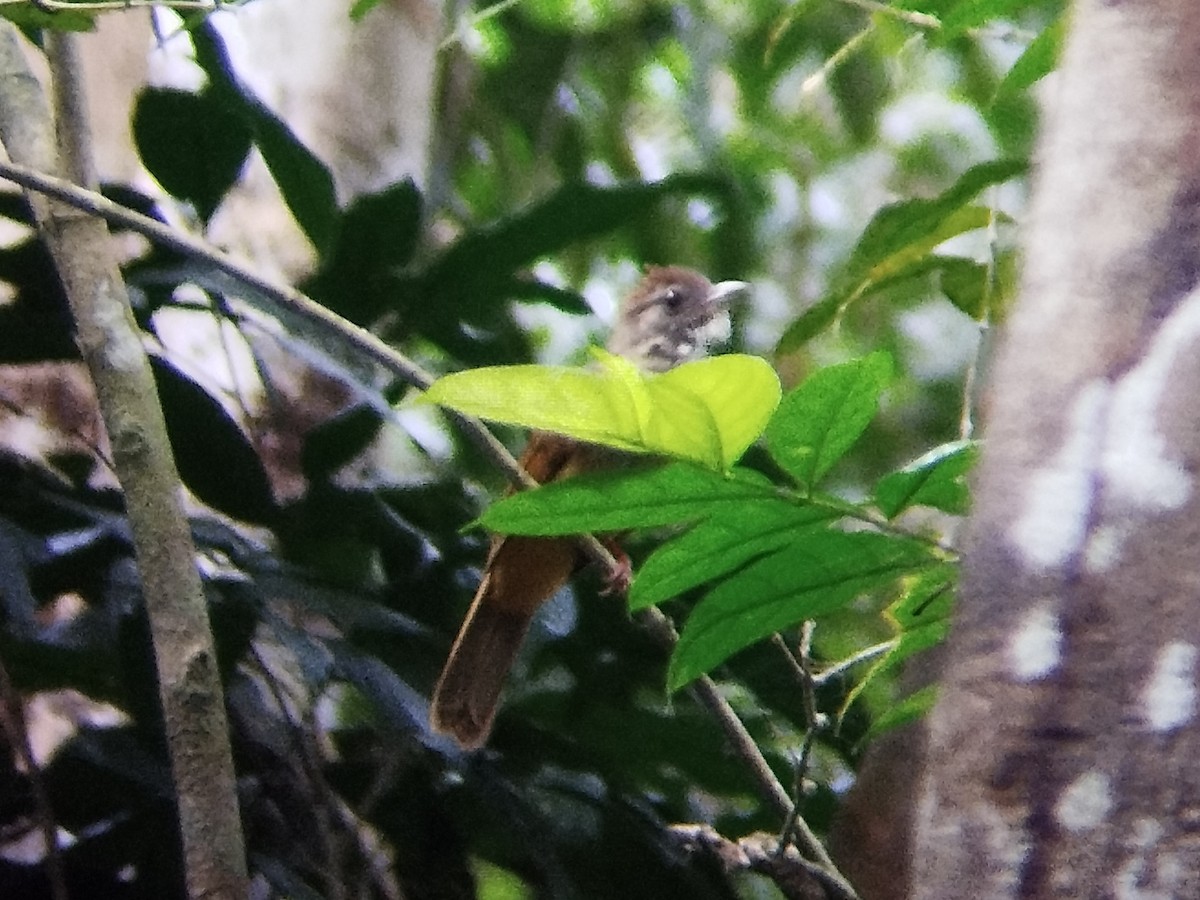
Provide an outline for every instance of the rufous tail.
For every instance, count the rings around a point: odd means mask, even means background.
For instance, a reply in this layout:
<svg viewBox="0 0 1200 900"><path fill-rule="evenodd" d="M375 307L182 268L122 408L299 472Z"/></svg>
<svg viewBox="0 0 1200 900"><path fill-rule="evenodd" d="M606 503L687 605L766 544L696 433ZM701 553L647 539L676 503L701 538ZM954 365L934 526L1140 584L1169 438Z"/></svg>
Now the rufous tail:
<svg viewBox="0 0 1200 900"><path fill-rule="evenodd" d="M515 660L533 615L501 608L487 601L484 592L489 588L485 585L476 599L452 648L431 699L430 720L433 730L453 736L466 750L483 746L491 730L505 679Z"/></svg>

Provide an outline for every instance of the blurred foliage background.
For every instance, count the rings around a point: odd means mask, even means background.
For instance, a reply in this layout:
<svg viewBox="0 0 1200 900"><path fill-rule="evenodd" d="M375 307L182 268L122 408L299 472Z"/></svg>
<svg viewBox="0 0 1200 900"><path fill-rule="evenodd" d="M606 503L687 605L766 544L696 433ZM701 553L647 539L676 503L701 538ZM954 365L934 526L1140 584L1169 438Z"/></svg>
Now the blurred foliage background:
<svg viewBox="0 0 1200 900"><path fill-rule="evenodd" d="M734 348L771 358L790 387L816 368L883 348L898 364L881 414L831 477L837 494L859 501L875 479L935 446L967 436L989 325L1013 293L1015 236L1037 122L1034 86L1053 66L1063 22L1062 3L947 0L776 2L772 0L521 0L453 9L444 46L433 166L424 190L405 182L339 206L325 168L239 80L216 32L199 17L185 20L205 82L196 92L146 88L132 120L142 162L200 233L257 148L316 254L301 288L334 311L377 332L439 371L521 361L577 362L645 263L679 263L755 285L737 316ZM426 730L426 698L474 588L486 538L463 528L502 487L502 475L432 413L403 405L409 389L205 263L141 242L123 265L151 346L175 453L195 503L194 527L223 663L255 889L287 897L779 897L767 877L725 874L710 858L687 852L666 826L708 822L729 838L781 827L710 719L686 692L665 696L666 655L586 571L550 605L534 629L487 750L468 756ZM0 540L7 719L38 697L67 705L71 731L32 779L15 752L6 757L0 888L8 896L51 896L39 856L15 850L38 822L40 785L70 843L63 852L73 897L176 897L180 879L150 647L127 527L99 440L70 432L49 453L0 456ZM36 240L21 229L0 251L4 429L63 427L38 399L19 399L10 386L23 369L76 357L59 290ZM768 646L742 652L716 675L785 784L806 723L793 686ZM874 680L815 750L803 815L823 835L853 779L868 732L899 696L888 676ZM220 353L250 359L256 386L215 375L154 339L162 324L182 311L225 322ZM821 620L813 651L827 665L893 635L896 624L869 602ZM25 28L89 26L88 14L20 14L9 5L0 10ZM819 708L836 714L855 685L855 673L821 687ZM165 200L109 184L109 196L157 216ZM905 527L952 541L953 518L925 516ZM19 226L28 221L18 195L3 195L0 215ZM372 2L358 2L359 28L370 28ZM632 542L635 563L654 539Z"/></svg>

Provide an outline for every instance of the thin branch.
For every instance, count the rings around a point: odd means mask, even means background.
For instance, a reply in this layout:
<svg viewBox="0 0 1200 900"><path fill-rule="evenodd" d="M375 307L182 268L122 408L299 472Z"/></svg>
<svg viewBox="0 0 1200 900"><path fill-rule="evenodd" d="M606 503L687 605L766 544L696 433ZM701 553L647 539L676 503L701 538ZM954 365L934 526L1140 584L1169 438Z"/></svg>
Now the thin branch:
<svg viewBox="0 0 1200 900"><path fill-rule="evenodd" d="M709 825L684 824L672 826L671 831L687 851L707 853L718 861L725 872L754 871L768 876L787 900L812 900L816 897L826 898L831 896L840 900L859 900L857 893L847 884L831 882L820 867L801 856L795 847L780 845L774 836L758 832L733 841L725 837Z"/></svg>
<svg viewBox="0 0 1200 900"><path fill-rule="evenodd" d="M941 31L944 26L942 21L935 16L917 11L904 9L874 0L838 0L843 4L886 17L894 19L927 31ZM1027 43L1035 38L1036 34L1014 26L991 26L982 28L966 28L967 33L979 37L993 38L1006 41L1021 41Z"/></svg>
<svg viewBox="0 0 1200 900"><path fill-rule="evenodd" d="M277 284L232 257L198 239L179 232L95 193L23 166L0 162L0 177L127 228L180 253L209 263L278 305L336 334L387 370L415 387L427 388L435 378L415 362L368 331L344 319L289 286ZM712 680L705 675L690 686L699 701L715 717L739 758L749 768L762 796L782 816L787 816L792 806L788 792L779 781L738 716ZM477 419L450 412L449 416L516 485L525 489L538 485L521 467L500 441ZM638 614L641 622L665 647L672 648L679 638L670 619L655 607ZM605 571L612 571L618 564L608 549L591 534L577 538L584 553ZM816 837L809 831L803 841L806 850L829 874L830 879L849 887Z"/></svg>
<svg viewBox="0 0 1200 900"><path fill-rule="evenodd" d="M826 83L832 72L842 65L849 57L861 47L866 40L875 30L874 22L869 22L860 31L853 35L834 53L827 59L817 71L805 78L801 85L800 90L802 94L810 93Z"/></svg>
<svg viewBox="0 0 1200 900"><path fill-rule="evenodd" d="M494 4L470 15L461 17L449 35L441 42L437 48L439 52L445 51L456 44L466 44L465 40L471 29L476 28L482 23L502 13L508 9L518 4L521 0L501 0Z"/></svg>
<svg viewBox="0 0 1200 900"><path fill-rule="evenodd" d="M58 837L57 822L41 770L34 756L26 725L24 701L12 682L6 667L0 659L0 727L28 776L33 798L37 821L45 848L45 862L47 878L53 900L68 900L69 896Z"/></svg>
<svg viewBox="0 0 1200 900"><path fill-rule="evenodd" d="M782 855L793 841L801 845L801 849L813 856L815 839L801 815L801 808L808 765L817 734L826 727L827 718L818 712L812 675L811 650L816 625L810 620L803 622L797 655L793 657L799 670L800 676L801 702L806 722L805 735L794 766L794 779L792 803L780 832L777 853Z"/></svg>
<svg viewBox="0 0 1200 900"><path fill-rule="evenodd" d="M859 664L887 654L899 644L899 638L894 638L866 648L851 656L819 672L812 675L812 681L815 687L821 687Z"/></svg>

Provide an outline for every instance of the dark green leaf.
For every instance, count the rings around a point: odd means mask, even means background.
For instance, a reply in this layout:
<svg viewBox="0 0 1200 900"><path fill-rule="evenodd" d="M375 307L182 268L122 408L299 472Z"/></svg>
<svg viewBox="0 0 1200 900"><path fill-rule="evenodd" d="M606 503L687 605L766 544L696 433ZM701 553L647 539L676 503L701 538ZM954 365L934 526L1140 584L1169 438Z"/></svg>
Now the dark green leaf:
<svg viewBox="0 0 1200 900"><path fill-rule="evenodd" d="M852 298L849 294L831 293L807 309L789 325L779 342L777 352L783 354L796 350L809 340L829 327L838 317Z"/></svg>
<svg viewBox="0 0 1200 900"><path fill-rule="evenodd" d="M23 3L7 3L0 6L0 18L7 19L25 31L44 29L66 32L88 32L95 30L95 18L98 13L94 11L59 10L51 11L42 9L31 2Z"/></svg>
<svg viewBox="0 0 1200 900"><path fill-rule="evenodd" d="M738 503L772 497L775 489L750 473L723 474L687 463L668 463L626 472L619 471L581 475L511 496L491 506L480 518L480 524L497 532L532 535L579 534L591 531L608 532L678 523L714 514L716 504Z"/></svg>
<svg viewBox="0 0 1200 900"><path fill-rule="evenodd" d="M344 213L336 242L332 250L306 288L309 294L323 304L358 323L370 323L403 301L396 273L411 260L420 233L422 202L420 193L411 181L404 181L377 193L357 198Z"/></svg>
<svg viewBox="0 0 1200 900"><path fill-rule="evenodd" d="M259 456L238 424L217 399L169 362L159 357L151 356L151 362L175 461L184 484L203 502L232 517L257 524L267 524L275 519L277 508L269 479Z"/></svg>
<svg viewBox="0 0 1200 900"><path fill-rule="evenodd" d="M698 195L719 198L729 189L726 183L717 177L705 175L675 175L654 183L633 183L607 188L584 183L567 184L540 202L494 224L468 233L451 247L425 272L427 292L473 320L494 312L495 302L512 292L516 273L539 259L643 218L667 197Z"/></svg>
<svg viewBox="0 0 1200 900"><path fill-rule="evenodd" d="M775 461L791 475L802 489L811 490L829 470L857 440L876 413L880 396L891 379L892 365L890 357L884 352L877 352L861 359L822 369L784 396L764 435L768 449Z"/></svg>
<svg viewBox="0 0 1200 900"><path fill-rule="evenodd" d="M839 512L813 505L798 505L781 498L743 500L711 505L709 516L684 533L663 544L645 560L631 586L628 600L632 611L671 599L700 584L728 575L756 557L782 548L793 542L802 530L823 526L840 517Z"/></svg>
<svg viewBox="0 0 1200 900"><path fill-rule="evenodd" d="M1000 160L977 165L966 171L953 186L935 198L906 200L885 207L876 214L866 228L829 294L789 327L779 341L777 353L791 352L835 319L845 306L866 295L878 286L916 263L938 245L956 235L988 225L996 215L988 208L967 205L984 188L1013 178L1025 171L1026 163L1020 160Z"/></svg>
<svg viewBox="0 0 1200 900"><path fill-rule="evenodd" d="M988 314L987 301L989 294L990 267L972 260L952 257L931 257L939 272L939 286L948 299L961 311L976 320L983 320Z"/></svg>
<svg viewBox="0 0 1200 900"><path fill-rule="evenodd" d="M938 40L948 41L970 29L1005 19L1010 19L1017 13L1034 5L1034 0L962 0L942 20L943 28L935 35Z"/></svg>
<svg viewBox="0 0 1200 900"><path fill-rule="evenodd" d="M966 478L978 455L978 445L970 441L957 441L936 448L902 469L885 476L876 486L875 503L888 518L892 518L912 506L920 505L932 507L956 515L965 515L969 501L969 488Z"/></svg>
<svg viewBox="0 0 1200 900"><path fill-rule="evenodd" d="M162 88L147 88L139 96L133 113L132 130L142 162L163 188L172 195L193 204L201 218L207 222L239 175L251 147L250 131L240 119L210 95Z"/></svg>
<svg viewBox="0 0 1200 900"><path fill-rule="evenodd" d="M210 23L191 32L196 54L196 60L210 80L208 91L249 129L285 201L300 227L322 257L328 253L335 240L339 216L332 176L326 166L301 143L286 124L241 83L233 71L222 40Z"/></svg>
<svg viewBox="0 0 1200 900"><path fill-rule="evenodd" d="M418 693L378 658L361 652L345 642L332 641L325 644L333 654L337 675L359 689L390 727L405 732L422 733L428 720L428 705Z"/></svg>
<svg viewBox="0 0 1200 900"><path fill-rule="evenodd" d="M801 532L790 546L754 562L720 584L697 605L687 621L671 660L667 687L673 691L714 668L734 653L782 629L841 608L863 594L876 593L889 588L899 576L932 563L928 549L916 542L869 532L848 533L822 530Z"/></svg>

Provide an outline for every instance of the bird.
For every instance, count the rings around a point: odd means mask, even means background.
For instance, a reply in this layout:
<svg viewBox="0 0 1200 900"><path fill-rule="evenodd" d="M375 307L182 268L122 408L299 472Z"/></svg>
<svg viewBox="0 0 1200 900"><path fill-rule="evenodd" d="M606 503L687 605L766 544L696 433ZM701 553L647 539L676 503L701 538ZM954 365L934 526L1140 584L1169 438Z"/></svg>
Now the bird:
<svg viewBox="0 0 1200 900"><path fill-rule="evenodd" d="M435 732L450 736L466 751L481 748L490 734L504 683L536 613L569 579L583 561L576 541L569 537L496 536L492 538L480 583L430 699L430 724ZM626 359L645 374L662 373L680 364L704 356L712 345L727 339L730 332L728 300L748 287L741 281L712 282L699 272L679 266L651 266L620 306L606 349ZM534 431L519 460L526 472L541 485L610 466L614 451L549 432ZM622 581L622 573L613 573L613 581Z"/></svg>

